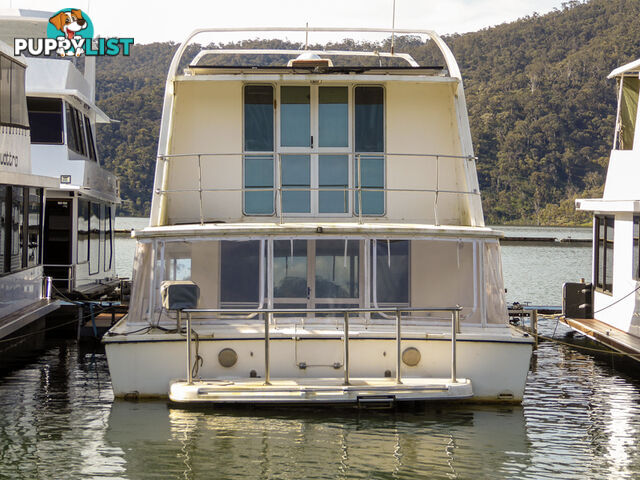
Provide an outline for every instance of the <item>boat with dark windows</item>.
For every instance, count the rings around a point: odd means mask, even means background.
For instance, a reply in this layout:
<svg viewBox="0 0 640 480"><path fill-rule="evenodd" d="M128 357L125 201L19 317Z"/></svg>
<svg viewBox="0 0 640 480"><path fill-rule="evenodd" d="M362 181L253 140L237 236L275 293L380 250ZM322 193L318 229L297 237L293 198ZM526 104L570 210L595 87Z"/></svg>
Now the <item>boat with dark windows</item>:
<svg viewBox="0 0 640 480"><path fill-rule="evenodd" d="M610 156L604 189L602 198L576 199L576 206L579 210L593 212L593 271L591 283L566 283L563 290L563 319L569 326L595 340L640 362L640 183L640 142L636 136L638 132L638 103L640 88L640 59L613 70L608 77L616 79L618 103L613 148Z"/></svg>
<svg viewBox="0 0 640 480"><path fill-rule="evenodd" d="M81 58L27 57L26 91L28 114L31 127L31 155L34 174L57 179L56 188L48 189L43 198L45 206L44 215L43 258L45 274L52 277L54 289L66 297L97 298L119 286L115 271L114 235L116 206L120 203L118 178L102 166L96 146L96 124L112 121L95 103L95 55ZM0 36L13 43L13 36L24 38L46 37L47 26L51 12L12 9L0 11L0 24L4 30Z"/></svg>
<svg viewBox="0 0 640 480"><path fill-rule="evenodd" d="M50 178L34 174L30 149L30 131L25 92L25 70L27 66L25 57L14 57L12 48L0 40L0 339L16 334L59 307L59 303L50 299L50 284L46 284L42 262L42 242L43 196L47 189L57 186L57 182Z"/></svg>
<svg viewBox="0 0 640 480"><path fill-rule="evenodd" d="M461 75L451 51L433 31L365 30L380 35L414 34L424 37L441 51L445 66L421 66L407 53L372 51L203 49L180 71L188 45L200 35L221 33L230 29L197 30L176 50L167 79L149 227L133 232L137 242L131 303L128 315L103 337L115 396L168 396L175 403L338 404L385 406L404 401L464 401L521 402L532 350L532 339L509 326L501 270L500 233L485 227ZM274 28L268 32L348 34L357 30ZM261 29L233 30L250 35Z"/></svg>

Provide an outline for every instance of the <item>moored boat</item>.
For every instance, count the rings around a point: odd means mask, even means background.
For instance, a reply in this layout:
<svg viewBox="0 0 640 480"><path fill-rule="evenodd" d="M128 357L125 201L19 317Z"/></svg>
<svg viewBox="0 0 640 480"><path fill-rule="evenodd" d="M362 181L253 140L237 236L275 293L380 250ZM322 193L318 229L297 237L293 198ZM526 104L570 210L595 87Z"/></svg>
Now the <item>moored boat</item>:
<svg viewBox="0 0 640 480"><path fill-rule="evenodd" d="M577 199L576 206L579 210L593 212L593 266L592 283L568 283L564 285L563 304L564 322L581 333L636 360L640 360L640 190L637 179L640 174L639 162L640 142L636 137L637 129L638 100L640 89L640 59L611 71L609 78L616 78L618 103L613 147L610 156L604 189L602 198Z"/></svg>
<svg viewBox="0 0 640 480"><path fill-rule="evenodd" d="M179 48L171 64L166 85L150 225L133 233L138 242L129 314L103 337L116 396L168 396L177 403L391 404L396 402L441 400L516 402L522 400L533 340L508 325L500 258L499 233L484 225L462 79L454 56L433 31L366 30L381 34L415 34L425 36L442 52L444 66L420 66L409 54L377 51L204 49L179 73L187 47L197 35L228 30L205 29L194 32ZM361 30L275 28L271 32L352 32Z"/></svg>

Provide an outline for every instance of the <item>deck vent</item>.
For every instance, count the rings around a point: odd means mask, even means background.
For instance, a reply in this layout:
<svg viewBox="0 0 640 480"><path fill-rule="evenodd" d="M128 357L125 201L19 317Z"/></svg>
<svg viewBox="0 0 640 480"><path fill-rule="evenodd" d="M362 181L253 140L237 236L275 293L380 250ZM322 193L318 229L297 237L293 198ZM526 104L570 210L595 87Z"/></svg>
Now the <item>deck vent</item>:
<svg viewBox="0 0 640 480"><path fill-rule="evenodd" d="M224 348L219 352L218 357L219 362L223 367L228 368L232 367L237 363L238 357L237 353L233 349L229 348Z"/></svg>
<svg viewBox="0 0 640 480"><path fill-rule="evenodd" d="M287 65L289 67L294 67L292 68L301 67L306 68L329 67L333 67L333 62L329 59L324 59L315 53L309 52L304 52L295 59L290 60Z"/></svg>
<svg viewBox="0 0 640 480"><path fill-rule="evenodd" d="M417 365L421 361L421 356L420 352L417 348L413 347L408 347L403 351L402 355L402 359L403 363L407 365L412 367Z"/></svg>

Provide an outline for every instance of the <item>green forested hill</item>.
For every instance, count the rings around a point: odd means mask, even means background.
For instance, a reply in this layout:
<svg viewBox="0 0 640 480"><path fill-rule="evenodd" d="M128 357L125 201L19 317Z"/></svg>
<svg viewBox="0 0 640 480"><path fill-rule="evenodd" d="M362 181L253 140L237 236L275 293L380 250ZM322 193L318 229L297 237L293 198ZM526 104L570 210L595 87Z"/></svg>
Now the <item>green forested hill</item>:
<svg viewBox="0 0 640 480"><path fill-rule="evenodd" d="M478 157L478 171L487 223L526 223L559 224L588 221L588 217L573 214L574 197L600 195L613 135L615 111L615 84L605 76L615 67L640 57L640 0L593 0L585 3L569 2L563 8L543 16L536 15L476 32L445 37L459 63L463 76L474 144ZM131 57L102 57L98 65L97 90L99 106L120 123L99 127L98 142L105 165L121 178L123 202L121 213L147 215L150 204L165 76L176 45L168 42L133 46ZM420 62L434 63L433 49L416 38L403 38L396 42ZM250 41L248 45L272 46L275 42ZM348 40L346 47L357 48L357 43ZM279 47L298 47L277 41Z"/></svg>

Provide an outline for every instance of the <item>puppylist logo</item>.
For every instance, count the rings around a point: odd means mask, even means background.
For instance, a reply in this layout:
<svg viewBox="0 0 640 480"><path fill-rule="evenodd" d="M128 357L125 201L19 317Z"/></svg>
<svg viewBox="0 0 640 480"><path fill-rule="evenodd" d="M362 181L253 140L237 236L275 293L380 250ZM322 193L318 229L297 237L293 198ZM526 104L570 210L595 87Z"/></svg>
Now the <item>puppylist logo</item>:
<svg viewBox="0 0 640 480"><path fill-rule="evenodd" d="M15 38L14 43L14 54L19 55L26 52L34 56L48 56L55 54L63 57L68 56L113 56L121 54L126 56L130 55L130 47L134 42L134 38L101 38L93 39L94 31L92 22L87 13L75 8L67 8L59 11L49 18L46 32L47 38Z"/></svg>

